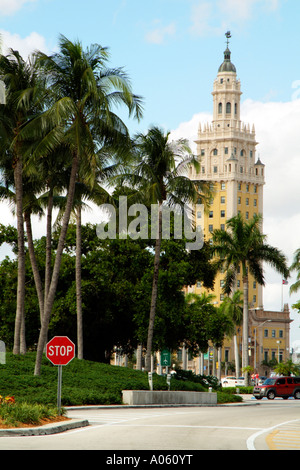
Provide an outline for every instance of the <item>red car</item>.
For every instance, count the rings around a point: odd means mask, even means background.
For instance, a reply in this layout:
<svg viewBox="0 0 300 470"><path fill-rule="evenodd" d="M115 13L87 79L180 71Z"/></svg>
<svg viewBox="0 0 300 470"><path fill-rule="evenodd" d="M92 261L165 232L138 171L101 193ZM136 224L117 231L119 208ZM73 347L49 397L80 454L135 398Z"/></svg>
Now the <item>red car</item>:
<svg viewBox="0 0 300 470"><path fill-rule="evenodd" d="M288 399L289 397L293 397L296 399L300 399L300 377L273 377L266 379L262 385L255 386L253 390L253 394L256 399L261 399L266 396L269 399L273 399L276 397L281 397L284 399Z"/></svg>

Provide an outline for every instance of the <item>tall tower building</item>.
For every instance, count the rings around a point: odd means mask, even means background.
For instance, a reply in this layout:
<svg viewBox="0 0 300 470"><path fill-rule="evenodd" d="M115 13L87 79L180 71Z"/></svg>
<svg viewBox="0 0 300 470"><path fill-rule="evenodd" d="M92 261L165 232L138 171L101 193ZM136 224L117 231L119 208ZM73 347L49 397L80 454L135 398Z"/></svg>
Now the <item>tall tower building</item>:
<svg viewBox="0 0 300 470"><path fill-rule="evenodd" d="M226 33L227 41L227 46L224 52L224 59L218 70L217 76L213 85L213 121L199 126L196 144L201 166L199 174L192 169L189 177L195 181L199 180L211 183L213 194L213 198L208 212L204 211L204 207L198 204L196 214L196 225L200 225L204 234L205 240L210 240L213 229L225 229L227 220L238 213L242 214L246 220L252 218L254 214L263 214L263 200L264 166L256 155L256 142L254 125L250 127L241 121L240 114L241 85L236 72L236 68L231 61L231 52L229 48L229 42L230 32ZM258 285L249 275L249 303L252 308L262 307L262 286ZM224 274L220 273L216 278L214 292L216 305L220 305L224 297L222 290ZM242 275L238 273L235 288L242 290ZM194 293L202 293L201 286L198 282L194 289Z"/></svg>

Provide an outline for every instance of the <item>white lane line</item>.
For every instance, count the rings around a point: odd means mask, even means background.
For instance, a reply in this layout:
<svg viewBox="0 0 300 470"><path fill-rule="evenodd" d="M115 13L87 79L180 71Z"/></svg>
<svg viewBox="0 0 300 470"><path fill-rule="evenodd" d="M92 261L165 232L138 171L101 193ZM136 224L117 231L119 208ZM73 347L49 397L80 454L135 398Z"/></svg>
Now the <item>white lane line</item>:
<svg viewBox="0 0 300 470"><path fill-rule="evenodd" d="M263 429L252 435L247 439L247 449L250 450L256 450L255 446L255 442L256 438L260 436L265 433L269 433L273 431L275 429L288 424L296 422L299 422L299 418L295 420L288 421L281 423L277 424L271 427Z"/></svg>

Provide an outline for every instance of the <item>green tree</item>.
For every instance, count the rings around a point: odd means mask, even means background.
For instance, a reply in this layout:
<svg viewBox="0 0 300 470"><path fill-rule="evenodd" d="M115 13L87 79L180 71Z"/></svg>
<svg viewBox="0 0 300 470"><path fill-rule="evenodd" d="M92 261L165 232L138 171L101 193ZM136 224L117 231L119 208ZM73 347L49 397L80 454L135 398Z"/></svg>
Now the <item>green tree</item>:
<svg viewBox="0 0 300 470"><path fill-rule="evenodd" d="M300 249L298 249L294 254L294 259L292 264L290 267L290 272L297 271L297 275L296 282L291 285L290 288L290 293L296 293L300 288Z"/></svg>
<svg viewBox="0 0 300 470"><path fill-rule="evenodd" d="M289 376L293 374L295 375L299 375L300 370L300 366L296 364L293 363L292 360L288 360L285 362L281 362L277 364L274 368L274 370L278 375L282 375Z"/></svg>
<svg viewBox="0 0 300 470"><path fill-rule="evenodd" d="M243 301L241 297L243 293L239 290L234 292L232 296L227 296L224 300L220 306L221 311L227 314L232 321L235 327L233 335L234 341L235 360L236 376L239 377L240 375L240 363L239 354L237 342L237 338L236 331L237 327L241 326L243 321Z"/></svg>
<svg viewBox="0 0 300 470"><path fill-rule="evenodd" d="M0 106L1 161L1 166L7 176L13 169L13 179L5 178L15 189L15 199L18 235L18 275L17 300L15 326L15 336L13 352L17 354L26 352L24 321L25 277L24 229L23 206L23 178L24 164L27 163L25 156L26 143L23 135L23 131L33 118L41 112L41 97L43 93L42 79L38 76L36 61L32 58L26 62L17 51L11 50L7 56L0 55L0 77L6 85L6 106Z"/></svg>
<svg viewBox="0 0 300 470"><path fill-rule="evenodd" d="M70 168L70 176L67 193L67 199L49 289L44 308L44 315L39 337L35 370L35 376L40 374L41 361L47 334L50 317L58 281L65 239L73 205L76 183L79 173L84 176L86 181L92 184L96 175L98 146L106 142L115 143L119 139L128 140L127 129L119 117L115 114L113 109L116 104L124 104L132 115L136 117L141 117L141 103L139 98L133 94L126 76L121 69L108 70L105 66L108 58L107 50L99 45L94 45L84 51L80 42L72 42L60 35L59 43L60 51L50 56L39 53L38 58L42 73L47 77L47 85L49 92L49 101L50 105L40 120L43 129L48 129L46 136L35 150L35 157L51 152L63 141L69 147L71 155Z"/></svg>
<svg viewBox="0 0 300 470"><path fill-rule="evenodd" d="M186 295L187 308L186 311L187 333L186 339L184 341L190 352L197 354L207 352L210 341L218 350L222 347L224 339L233 329L233 325L232 321L228 315L224 313L221 309L216 307L213 303L214 295L204 293L200 295L191 293Z"/></svg>
<svg viewBox="0 0 300 470"><path fill-rule="evenodd" d="M171 207L178 205L182 207L185 203L190 202L196 203L200 196L199 191L204 191L205 185L198 187L182 172L192 165L199 168L198 160L193 156L186 140L170 141L170 133L166 133L161 129L155 126L150 128L146 134L139 134L134 137L134 162L130 174L123 175L123 179L128 181L130 185L136 192L131 200L138 201L150 207L151 204L156 204L158 208L158 227L155 246L154 267L150 310L146 353L145 368L149 372L151 368L151 359L158 290L158 285L162 232L162 215L163 205L166 204Z"/></svg>
<svg viewBox="0 0 300 470"><path fill-rule="evenodd" d="M243 368L247 368L249 364L248 347L248 309L249 305L248 292L249 272L259 284L264 285L265 283L262 262L266 262L274 268L285 277L289 277L289 271L287 265L285 256L276 248L266 243L266 235L262 234L260 228L261 216L255 215L252 220L245 221L240 213L227 221L227 230L215 230L213 233L213 253L219 258L220 264L225 268L225 279L224 292L228 294L231 292L234 280L239 267L241 268L243 287ZM246 385L248 382L248 375L246 372L245 377Z"/></svg>

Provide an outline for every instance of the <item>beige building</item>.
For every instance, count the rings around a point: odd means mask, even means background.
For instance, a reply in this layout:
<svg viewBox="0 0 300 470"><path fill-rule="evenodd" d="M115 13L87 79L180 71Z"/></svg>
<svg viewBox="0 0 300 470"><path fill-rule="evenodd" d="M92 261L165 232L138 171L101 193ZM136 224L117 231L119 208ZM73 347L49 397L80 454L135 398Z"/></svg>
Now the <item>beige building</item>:
<svg viewBox="0 0 300 470"><path fill-rule="evenodd" d="M227 39L227 47L224 53L224 59L218 70L217 76L213 84L213 118L211 123L199 125L197 140L197 153L200 159L201 167L199 172L191 171L190 178L195 181L200 180L210 182L213 190L213 198L208 211L204 211L204 206L198 204L195 213L196 225L201 226L205 239L210 240L213 229L225 229L227 220L238 213L242 214L245 219L251 219L254 214L263 214L263 189L265 182L265 168L256 152L256 141L254 124L249 125L242 122L240 114L241 84L237 76L236 69L232 61ZM263 289L249 274L249 344L250 364L261 373L265 372L264 368L259 367L262 361L274 358L281 360L287 360L289 352L289 325L291 321L287 305L283 312L265 312L263 308ZM224 298L223 290L224 274L220 272L216 278L214 291L208 291L215 295L215 304L219 306ZM227 362L234 362L234 351L232 341L227 341L223 348L221 360ZM183 362L197 373L201 372L201 362L198 358L189 360L185 358ZM194 286L187 288L187 292L193 292L199 294L204 291L200 282ZM216 359L211 361L205 360L206 371L214 372ZM242 275L238 272L236 281L235 290L242 290ZM240 328L239 335L241 353L242 333Z"/></svg>

